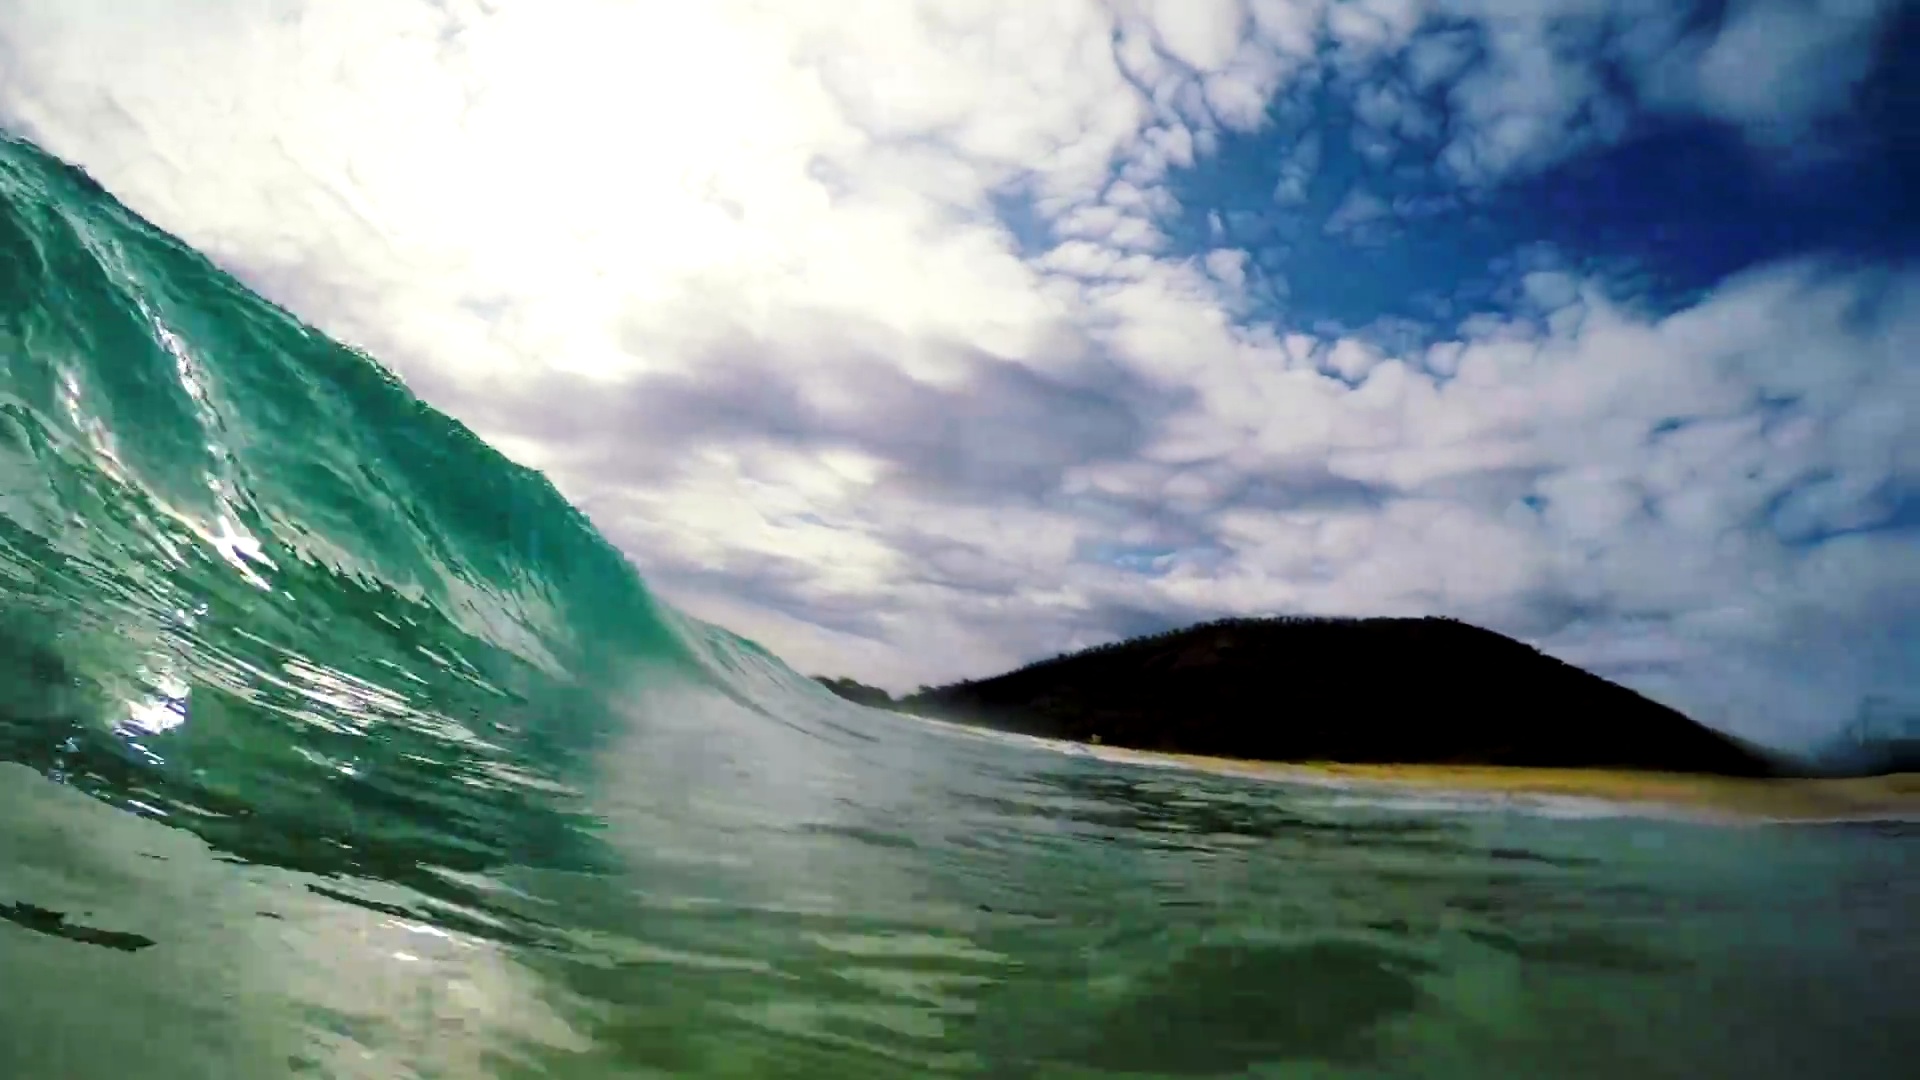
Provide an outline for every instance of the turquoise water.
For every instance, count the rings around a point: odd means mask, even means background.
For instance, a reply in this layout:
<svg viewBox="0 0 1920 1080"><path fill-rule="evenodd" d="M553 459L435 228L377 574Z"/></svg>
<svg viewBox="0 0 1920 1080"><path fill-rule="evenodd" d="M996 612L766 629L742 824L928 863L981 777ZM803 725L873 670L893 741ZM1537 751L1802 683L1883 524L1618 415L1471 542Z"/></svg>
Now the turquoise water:
<svg viewBox="0 0 1920 1080"><path fill-rule="evenodd" d="M1920 829L1898 824L1733 827L1380 798L1105 763L1007 739L955 733L842 704L751 643L674 613L550 486L417 401L375 362L302 326L26 143L0 139L0 1051L0 1077L899 1077L1909 1077L1920 1044Z"/></svg>

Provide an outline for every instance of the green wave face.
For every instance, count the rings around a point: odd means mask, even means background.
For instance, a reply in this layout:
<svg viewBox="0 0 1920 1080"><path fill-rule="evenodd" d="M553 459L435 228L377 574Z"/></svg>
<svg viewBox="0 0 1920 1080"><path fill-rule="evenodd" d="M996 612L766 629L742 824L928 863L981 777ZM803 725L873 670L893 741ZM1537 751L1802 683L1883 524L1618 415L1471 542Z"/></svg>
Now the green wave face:
<svg viewBox="0 0 1920 1080"><path fill-rule="evenodd" d="M182 825L251 858L314 870L403 868L424 859L447 866L565 849L529 825L550 817L568 768L615 724L606 696L636 680L711 680L713 655L735 653L716 632L678 617L653 600L628 563L540 475L509 463L463 427L423 405L380 365L303 325L119 205L85 177L22 141L0 138L0 647L0 757L26 763L110 802Z"/></svg>

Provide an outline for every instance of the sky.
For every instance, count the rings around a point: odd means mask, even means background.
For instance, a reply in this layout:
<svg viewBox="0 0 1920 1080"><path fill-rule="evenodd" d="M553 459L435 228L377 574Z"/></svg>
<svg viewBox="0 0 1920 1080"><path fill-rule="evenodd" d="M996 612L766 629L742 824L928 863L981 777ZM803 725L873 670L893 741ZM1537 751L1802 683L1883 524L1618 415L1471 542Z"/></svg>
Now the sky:
<svg viewBox="0 0 1920 1080"><path fill-rule="evenodd" d="M1514 635L1736 733L1790 747L1830 733L1862 709L1920 704L1920 75L1920 17L1887 0L949 0L11 0L0 8L0 125L83 167L127 204L333 337L365 348L511 458L544 471L676 606L763 642L799 669L904 689L997 671L1067 650L1228 614L1451 615Z"/></svg>

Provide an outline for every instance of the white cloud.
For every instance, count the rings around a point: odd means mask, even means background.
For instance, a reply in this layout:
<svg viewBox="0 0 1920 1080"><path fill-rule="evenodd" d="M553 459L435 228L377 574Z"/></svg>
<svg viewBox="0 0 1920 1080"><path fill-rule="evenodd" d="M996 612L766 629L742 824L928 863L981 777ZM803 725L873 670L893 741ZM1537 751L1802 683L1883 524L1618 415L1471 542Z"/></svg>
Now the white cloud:
<svg viewBox="0 0 1920 1080"><path fill-rule="evenodd" d="M1321 224L1321 232L1333 236L1344 236L1357 244L1369 244L1381 241L1394 216L1393 206L1363 186L1355 184Z"/></svg>
<svg viewBox="0 0 1920 1080"><path fill-rule="evenodd" d="M1346 338L1338 341L1326 352L1325 365L1347 382L1356 383L1363 381L1370 372L1385 359L1377 349L1356 339Z"/></svg>
<svg viewBox="0 0 1920 1080"><path fill-rule="evenodd" d="M1430 6L1410 0L1178 3L746 2L672 6L581 0L499 7L468 0L130 6L101 0L17 0L0 13L0 118L82 165L137 208L337 336L365 345L501 448L546 470L671 596L816 670L843 670L898 687L987 671L1102 636L1139 613L1451 611L1634 671L1630 679L1741 731L1792 738L1847 711L1858 688L1901 677L1887 655L1795 662L1791 642L1840 639L1915 617L1911 564L1894 538L1832 534L1883 518L1889 490L1920 487L1911 427L1914 285L1857 318L1872 282L1805 266L1775 267L1662 320L1607 300L1601 283L1549 266L1523 278L1528 318L1482 320L1420 353L1243 319L1248 253L1178 251L1162 227L1182 209L1168 179L1208 157L1224 128L1248 131L1326 42L1373 128L1400 138L1438 136L1409 94L1369 66L1404 49L1409 87L1445 91L1454 108L1445 160L1461 182L1482 184L1546 165L1611 132L1608 96L1587 58L1555 43L1547 13L1517 0L1446 0L1445 13L1480 19L1485 56L1429 30ZM1708 43L1651 33L1632 56L1663 106L1789 128L1835 105L1823 60L1857 44L1855 31L1818 34L1762 65L1787 104L1775 115L1725 81L1725 61L1772 7L1747 9ZM1322 166L1318 134L1294 142L1274 202L1298 206ZM999 197L1031 198L1049 249L1030 257L994 212ZM1355 185L1324 226L1337 233L1395 216L1386 199ZM1101 544L1176 549L1156 578L1081 556ZM1753 689L1737 701L1721 691L1732 672ZM1587 0L1556 0L1559 14L1597 11Z"/></svg>
<svg viewBox="0 0 1920 1080"><path fill-rule="evenodd" d="M1244 288L1246 277L1245 269L1248 259L1247 252L1231 249L1216 249L1205 255L1204 262L1209 274L1221 285L1226 295L1234 295Z"/></svg>
<svg viewBox="0 0 1920 1080"><path fill-rule="evenodd" d="M1569 307L1579 299L1579 283L1573 275L1560 271L1538 270L1526 274L1522 280L1522 288L1528 300L1539 308L1554 311Z"/></svg>
<svg viewBox="0 0 1920 1080"><path fill-rule="evenodd" d="M1358 56L1370 56L1396 49L1405 43L1426 16L1427 3L1422 0L1337 0L1328 7L1327 24L1329 37L1334 43Z"/></svg>
<svg viewBox="0 0 1920 1080"><path fill-rule="evenodd" d="M1681 54L1693 63L1675 75L1682 95L1695 95L1706 112L1740 123L1751 132L1776 139L1796 134L1804 121L1828 115L1847 103L1847 95L1867 72L1873 31L1894 5L1877 0L1747 0L1733 5L1718 35Z"/></svg>
<svg viewBox="0 0 1920 1080"><path fill-rule="evenodd" d="M1283 55L1298 57L1310 54L1318 46L1326 5L1325 0L1248 0L1249 16L1253 25L1253 36Z"/></svg>
<svg viewBox="0 0 1920 1080"><path fill-rule="evenodd" d="M1555 48L1545 20L1493 23L1482 39L1487 56L1452 85L1449 94L1459 132L1443 153L1442 162L1467 183L1486 183L1556 162L1591 140L1608 134L1591 132L1592 121L1581 118L1581 110L1605 102L1597 71L1583 59L1568 57Z"/></svg>
<svg viewBox="0 0 1920 1080"><path fill-rule="evenodd" d="M1146 0L1148 16L1162 45L1183 63L1202 72L1216 71L1226 66L1239 47L1247 14L1243 0Z"/></svg>
<svg viewBox="0 0 1920 1080"><path fill-rule="evenodd" d="M1409 78L1414 89L1424 92L1449 83L1472 61L1474 54L1474 41L1469 33L1457 30L1452 32L1425 34L1409 44L1404 57Z"/></svg>
<svg viewBox="0 0 1920 1080"><path fill-rule="evenodd" d="M1466 184L1486 184L1556 163L1587 146L1617 140L1626 130L1628 101L1612 81L1623 77L1640 103L1671 114L1729 122L1766 151L1793 150L1785 159L1818 151L1808 137L1819 124L1850 107L1850 95L1872 63L1875 35L1898 8L1897 0L1734 0L1717 20L1696 20L1689 5L1654 0L1432 0L1432 13L1476 27L1483 58L1467 63L1467 38L1454 28L1424 33L1408 48L1407 67L1416 82L1446 84L1459 130L1443 159ZM1593 46L1605 34L1605 50Z"/></svg>
<svg viewBox="0 0 1920 1080"><path fill-rule="evenodd" d="M1279 178L1273 193L1274 202L1282 206L1296 206L1307 202L1311 185L1319 170L1322 150L1318 133L1310 132L1297 140L1288 150L1279 168Z"/></svg>

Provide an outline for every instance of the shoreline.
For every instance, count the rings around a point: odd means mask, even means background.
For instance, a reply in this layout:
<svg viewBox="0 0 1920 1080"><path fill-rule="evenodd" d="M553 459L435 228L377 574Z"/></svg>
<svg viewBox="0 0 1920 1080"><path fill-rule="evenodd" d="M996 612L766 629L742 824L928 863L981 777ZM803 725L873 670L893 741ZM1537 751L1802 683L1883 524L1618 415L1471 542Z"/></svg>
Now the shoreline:
<svg viewBox="0 0 1920 1080"><path fill-rule="evenodd" d="M1329 790L1367 793L1447 795L1510 800L1541 800L1533 805L1543 808L1558 800L1577 800L1628 813L1722 824L1920 822L1920 771L1854 778L1751 778L1643 771L1479 765L1399 764L1357 764L1330 762L1282 762L1151 751L1046 738L967 725L909 713L895 714L961 734L1015 741L1071 756L1090 757L1113 764L1184 770Z"/></svg>
<svg viewBox="0 0 1920 1080"><path fill-rule="evenodd" d="M1112 763L1186 769L1213 774L1343 790L1582 800L1662 816L1683 816L1727 823L1831 823L1891 821L1920 822L1920 772L1856 778L1791 778L1755 779L1693 774L1486 765L1298 763L1223 758L1084 744L1068 744L1075 752Z"/></svg>

